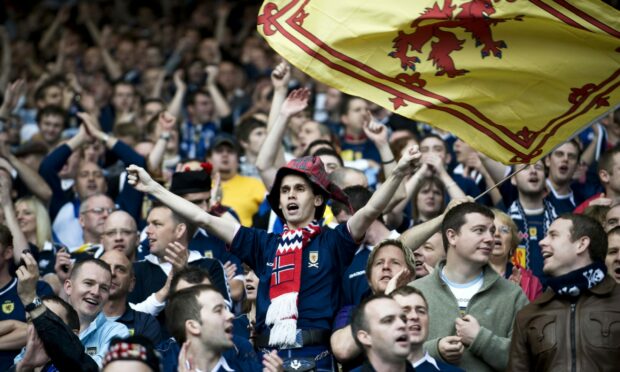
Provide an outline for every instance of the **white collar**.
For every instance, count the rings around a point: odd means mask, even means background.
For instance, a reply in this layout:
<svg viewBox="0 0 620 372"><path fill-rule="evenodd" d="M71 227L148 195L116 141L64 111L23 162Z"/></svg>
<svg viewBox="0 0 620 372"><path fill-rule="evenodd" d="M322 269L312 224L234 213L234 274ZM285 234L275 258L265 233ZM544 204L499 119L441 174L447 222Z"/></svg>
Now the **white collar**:
<svg viewBox="0 0 620 372"><path fill-rule="evenodd" d="M482 175L476 170L472 170L470 173L470 177L467 178L472 179L477 185L482 179ZM456 167L453 170L453 174L457 174L463 176L465 169L464 165L462 163L458 163Z"/></svg>
<svg viewBox="0 0 620 372"><path fill-rule="evenodd" d="M151 253L145 256L144 260L152 263L159 266L168 276L173 266L167 262L160 262L158 258ZM189 251L188 263L198 260L203 258L199 252L192 250Z"/></svg>
<svg viewBox="0 0 620 372"><path fill-rule="evenodd" d="M416 368L420 365L426 361L427 362L431 364L438 370L439 370L439 366L438 366L436 361L432 356L431 357L427 351L424 356L416 362L412 363L414 368Z"/></svg>
<svg viewBox="0 0 620 372"><path fill-rule="evenodd" d="M193 236L193 238L194 238L200 234L206 236L204 237L209 237L209 234L202 228L198 228Z"/></svg>
<svg viewBox="0 0 620 372"><path fill-rule="evenodd" d="M231 368L230 368L225 359L222 355L215 367L210 371L213 372L217 372L221 366L225 371L233 372L235 371Z"/></svg>
<svg viewBox="0 0 620 372"><path fill-rule="evenodd" d="M558 194L556 190L554 188L552 182L548 179L547 178L546 183L548 188L554 196L556 199L560 200L567 199L571 199L571 201L573 197L573 193L572 189L571 189L570 193L563 195Z"/></svg>

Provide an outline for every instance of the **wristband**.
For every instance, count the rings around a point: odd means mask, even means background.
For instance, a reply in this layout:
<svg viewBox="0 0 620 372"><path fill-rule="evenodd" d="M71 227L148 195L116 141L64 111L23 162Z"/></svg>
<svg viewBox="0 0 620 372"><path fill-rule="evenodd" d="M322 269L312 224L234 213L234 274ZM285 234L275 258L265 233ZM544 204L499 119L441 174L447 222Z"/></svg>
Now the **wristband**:
<svg viewBox="0 0 620 372"><path fill-rule="evenodd" d="M102 135L102 140L106 145L108 141L109 141L110 137L108 134L104 133Z"/></svg>
<svg viewBox="0 0 620 372"><path fill-rule="evenodd" d="M40 298L39 297L35 297L32 303L29 304L24 307L24 308L26 312L30 312L34 310L42 305L42 302Z"/></svg>
<svg viewBox="0 0 620 372"><path fill-rule="evenodd" d="M383 161L380 163L384 165L389 164L395 162L395 158L390 159L392 160L387 161Z"/></svg>

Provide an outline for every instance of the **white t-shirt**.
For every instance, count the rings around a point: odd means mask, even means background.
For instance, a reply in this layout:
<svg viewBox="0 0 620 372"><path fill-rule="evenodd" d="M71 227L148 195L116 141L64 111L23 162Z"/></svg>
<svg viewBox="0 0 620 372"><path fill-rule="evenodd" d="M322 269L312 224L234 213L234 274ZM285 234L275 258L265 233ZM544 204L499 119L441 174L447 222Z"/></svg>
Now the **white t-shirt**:
<svg viewBox="0 0 620 372"><path fill-rule="evenodd" d="M469 282L461 284L452 282L446 277L444 272L445 268L443 268L440 274L442 280L446 283L456 299L460 310L461 316L466 314L467 307L469 302L474 295L479 291L482 286L483 282L483 274L481 271L480 275L473 280Z"/></svg>

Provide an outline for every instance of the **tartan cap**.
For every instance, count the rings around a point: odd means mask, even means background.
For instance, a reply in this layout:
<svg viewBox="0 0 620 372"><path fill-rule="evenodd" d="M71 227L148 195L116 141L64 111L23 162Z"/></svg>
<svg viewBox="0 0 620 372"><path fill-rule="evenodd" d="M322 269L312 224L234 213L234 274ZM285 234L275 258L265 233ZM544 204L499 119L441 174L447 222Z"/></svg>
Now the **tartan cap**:
<svg viewBox="0 0 620 372"><path fill-rule="evenodd" d="M328 175L321 160L318 156L308 156L297 158L290 161L278 170L271 190L267 197L269 203L272 209L280 218L284 219L283 213L279 207L280 189L284 176L292 174L301 176L308 180L310 184L317 187L326 199L322 205L316 208L315 213L315 218L318 219L322 218L327 204L327 197L336 200L350 207L347 195L337 186L329 181Z"/></svg>

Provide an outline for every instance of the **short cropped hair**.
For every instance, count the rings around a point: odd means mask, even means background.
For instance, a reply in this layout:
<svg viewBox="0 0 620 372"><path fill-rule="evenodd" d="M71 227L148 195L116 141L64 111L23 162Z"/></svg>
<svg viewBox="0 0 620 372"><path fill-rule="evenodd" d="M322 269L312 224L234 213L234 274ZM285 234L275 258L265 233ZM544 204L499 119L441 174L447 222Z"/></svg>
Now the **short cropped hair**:
<svg viewBox="0 0 620 372"><path fill-rule="evenodd" d="M572 225L570 230L571 238L571 243L585 236L591 240L588 249L590 258L594 262L604 262L607 254L608 244L607 235L600 223L590 217L578 214L566 213L557 218L571 221Z"/></svg>
<svg viewBox="0 0 620 372"><path fill-rule="evenodd" d="M186 288L171 295L167 306L165 312L168 329L173 337L177 340L180 345L186 341L185 324L187 320L194 320L202 324L200 315L201 307L197 299L203 291L213 291L219 294L219 292L214 286L208 285L197 285L192 287Z"/></svg>
<svg viewBox="0 0 620 372"><path fill-rule="evenodd" d="M449 243L447 237L447 230L451 229L459 233L461 227L466 223L466 215L477 213L487 217L492 220L494 219L494 215L491 209L483 205L471 202L467 202L456 206L447 212L442 222L441 227L442 238L446 252L449 247Z"/></svg>
<svg viewBox="0 0 620 372"><path fill-rule="evenodd" d="M613 159L615 155L620 153L620 144L608 150L604 153L601 156L598 163L598 172L605 171L610 174L613 174L613 167L614 163Z"/></svg>
<svg viewBox="0 0 620 372"><path fill-rule="evenodd" d="M408 285L404 285L400 287L399 287L392 292L390 293L390 297L394 298L397 294L404 297L415 294L420 296L424 301L427 307L428 307L428 303L425 296L424 295L418 288Z"/></svg>
<svg viewBox="0 0 620 372"><path fill-rule="evenodd" d="M68 303L59 297L55 295L42 296L41 300L50 302L55 303L65 309L67 316L67 324L71 330L78 330L79 332L80 326L79 317L75 309Z"/></svg>
<svg viewBox="0 0 620 372"><path fill-rule="evenodd" d="M181 279L191 284L198 285L203 283L205 279L212 283L212 281L207 270L201 267L197 266L188 266L175 273L171 281L170 288L170 293L175 293L179 283Z"/></svg>
<svg viewBox="0 0 620 372"><path fill-rule="evenodd" d="M158 201L154 201L150 210L149 213L156 208L164 208L170 210L173 222L177 225L182 224L186 224L187 233L187 237L188 241L192 239L192 237L196 231L197 227L196 225L192 223L187 219L173 211L170 207Z"/></svg>
<svg viewBox="0 0 620 372"><path fill-rule="evenodd" d="M47 105L41 109L37 112L36 121L39 125L43 117L48 116L58 116L62 118L63 123L63 127L67 125L65 124L67 113L62 107L54 105Z"/></svg>
<svg viewBox="0 0 620 372"><path fill-rule="evenodd" d="M392 298L383 294L378 295L372 295L362 300L360 304L355 308L352 315L351 328L352 334L356 344L363 350L364 350L362 343L358 340L357 335L358 331L362 330L367 332L369 331L369 327L367 319L366 308L370 302L380 299L390 299Z"/></svg>
<svg viewBox="0 0 620 372"><path fill-rule="evenodd" d="M239 123L236 129L236 136L239 141L247 142L251 134L255 129L260 128L266 128L266 124L265 122L254 117L249 117Z"/></svg>
<svg viewBox="0 0 620 372"><path fill-rule="evenodd" d="M319 148L319 149L312 153L311 156L316 156L327 155L335 157L338 161L341 167L345 165L340 154L333 149L331 148Z"/></svg>
<svg viewBox="0 0 620 372"><path fill-rule="evenodd" d="M73 281L83 266L88 263L91 263L96 265L107 271L111 274L111 268L109 264L102 260L97 258L89 257L75 263L71 271L70 278Z"/></svg>

